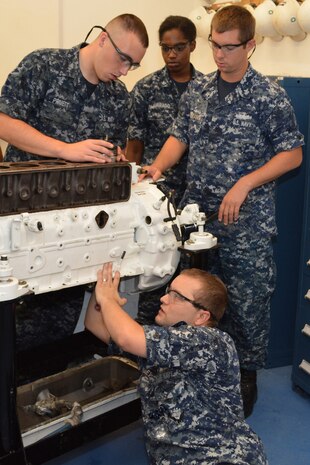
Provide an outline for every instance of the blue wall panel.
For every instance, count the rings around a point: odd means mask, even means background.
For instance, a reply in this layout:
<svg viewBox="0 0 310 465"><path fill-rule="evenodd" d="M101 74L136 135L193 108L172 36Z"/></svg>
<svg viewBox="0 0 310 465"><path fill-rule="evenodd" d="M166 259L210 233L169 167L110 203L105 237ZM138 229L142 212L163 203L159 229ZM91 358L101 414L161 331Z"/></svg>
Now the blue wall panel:
<svg viewBox="0 0 310 465"><path fill-rule="evenodd" d="M295 323L298 297L299 269L303 221L306 173L308 161L307 152L307 145L309 121L310 97L310 78L284 78L279 82L286 90L293 104L301 132L304 134L306 144L303 150L304 154L302 166L298 169L281 177L277 182L277 198L276 203L277 213L278 235L274 242L274 249L277 266L277 287L272 299L271 312L271 334L267 367L277 367L292 364L293 359Z"/></svg>

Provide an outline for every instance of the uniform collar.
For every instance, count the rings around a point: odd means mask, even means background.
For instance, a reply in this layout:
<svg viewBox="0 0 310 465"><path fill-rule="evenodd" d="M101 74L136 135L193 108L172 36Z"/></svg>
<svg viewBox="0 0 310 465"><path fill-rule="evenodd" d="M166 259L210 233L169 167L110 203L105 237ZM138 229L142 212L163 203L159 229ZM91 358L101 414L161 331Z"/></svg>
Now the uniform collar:
<svg viewBox="0 0 310 465"><path fill-rule="evenodd" d="M256 73L251 64L249 62L246 72L233 92L227 96L227 102L231 102L235 100L237 98L249 99L252 97L253 91L252 93L253 87L253 79Z"/></svg>
<svg viewBox="0 0 310 465"><path fill-rule="evenodd" d="M174 80L170 77L168 69L166 66L162 68L162 77L166 80L161 83L165 85L170 85L172 80L173 82ZM190 62L191 72L191 80L195 79L197 77L197 73L195 68Z"/></svg>
<svg viewBox="0 0 310 465"><path fill-rule="evenodd" d="M74 79L76 79L77 76L81 76L81 72L79 62L79 52L83 44L80 44L68 50L67 58L68 60L69 65L66 69L65 66L63 69L67 70L67 72L68 76Z"/></svg>
<svg viewBox="0 0 310 465"><path fill-rule="evenodd" d="M256 74L256 72L253 68L251 64L249 63L248 67L244 75L237 86L226 98L226 103L230 103L237 98L247 98L245 99L251 98L251 91L253 84L253 79ZM209 79L205 86L204 91L208 99L212 97L217 94L217 82L219 74L218 70L210 75L209 74Z"/></svg>
<svg viewBox="0 0 310 465"><path fill-rule="evenodd" d="M173 326L174 328L178 328L184 326L188 326L188 325L185 321L181 321L179 322L174 324Z"/></svg>

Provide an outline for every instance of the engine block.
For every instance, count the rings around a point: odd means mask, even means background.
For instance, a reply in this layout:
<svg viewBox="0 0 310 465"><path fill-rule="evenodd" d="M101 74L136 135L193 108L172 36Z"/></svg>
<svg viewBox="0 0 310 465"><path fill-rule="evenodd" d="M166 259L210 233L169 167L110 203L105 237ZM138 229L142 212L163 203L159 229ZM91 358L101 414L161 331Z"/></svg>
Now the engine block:
<svg viewBox="0 0 310 465"><path fill-rule="evenodd" d="M10 300L28 291L38 294L96 281L96 272L104 262L112 261L114 270L118 269L122 275L121 290L131 292L151 289L166 284L178 266L180 239L176 237L174 228L178 226L178 218L172 215L168 199L155 184L147 180L137 182L137 168L135 164L123 163L100 164L86 163L71 163L55 160L50 162L0 163L0 189L1 195L0 218L0 300Z"/></svg>

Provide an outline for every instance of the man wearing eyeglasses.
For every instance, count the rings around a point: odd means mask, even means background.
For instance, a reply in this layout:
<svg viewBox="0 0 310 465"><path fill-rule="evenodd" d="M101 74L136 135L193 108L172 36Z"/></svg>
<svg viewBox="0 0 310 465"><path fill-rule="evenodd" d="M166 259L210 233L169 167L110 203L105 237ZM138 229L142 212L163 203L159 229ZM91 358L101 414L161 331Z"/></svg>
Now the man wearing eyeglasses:
<svg viewBox="0 0 310 465"><path fill-rule="evenodd" d="M2 90L0 101L0 137L9 143L5 156L5 161L26 161L46 157L61 158L69 161L107 163L114 154L112 149L117 147L124 148L126 142L130 103L129 94L125 86L118 78L139 66L148 45L148 35L143 22L133 14L123 14L111 20L104 28L96 26L92 28L100 33L90 44L86 43L90 32L83 43L70 49L44 49L36 51L25 57L19 65L9 76ZM83 303L84 285L55 292L45 296L30 296L17 304L16 312L17 348L22 350L36 347L71 335L75 329ZM119 148L117 159L123 158Z"/></svg>
<svg viewBox="0 0 310 465"><path fill-rule="evenodd" d="M0 99L0 138L9 143L5 156L5 161L15 161L37 159L44 157L62 158L69 161L106 163L114 156L113 147L125 147L129 109L129 96L124 84L118 79L139 66L148 45L148 35L143 22L133 14L123 14L111 20L105 28L98 26L100 33L90 44L86 43L89 33L83 43L70 49L43 49L30 53L8 77L4 85Z"/></svg>
<svg viewBox="0 0 310 465"><path fill-rule="evenodd" d="M168 16L161 24L158 32L161 51L165 66L161 69L145 77L136 83L131 93L132 101L132 107L128 132L128 140L126 152L126 157L131 161L148 165L152 163L169 135L168 130L177 115L179 100L191 82L196 80L203 76L202 72L197 71L190 62L191 54L196 48L196 27L191 20L183 16ZM186 185L186 175L187 153L185 153L180 162L165 173L165 181L160 184L169 192L173 192L175 205L178 205L184 193ZM157 290L140 294L137 318L141 323L153 323L157 310L157 302L165 290L162 288Z"/></svg>
<svg viewBox="0 0 310 465"><path fill-rule="evenodd" d="M165 295L161 299L155 325L140 325L121 308L127 301L119 296L118 289L120 277L118 272L112 277L112 264L105 264L98 274L97 285L89 303L85 320L85 327L106 343L113 342L123 350L137 356L141 372L139 387L142 405L142 417L145 429L146 448L152 464L172 465L176 464L215 465L241 464L246 465L266 465L267 461L261 441L244 420L240 390L240 376L237 352L230 336L217 328L218 321L222 318L227 302L227 292L222 280L202 270L188 268L173 280Z"/></svg>
<svg viewBox="0 0 310 465"><path fill-rule="evenodd" d="M293 108L283 88L254 70L248 61L255 48L255 19L248 10L241 6L231 5L222 8L213 16L209 41L218 70L209 76L201 83L194 83L181 101L179 114L170 132L170 136L154 163L148 170L155 180L182 157L182 153L189 147L187 175L187 188L181 204L198 203L208 216L218 211L218 220L208 224L208 231L217 236L220 247L209 254L208 269L220 275L228 287L229 299L228 311L221 323L221 328L228 332L234 340L239 355L241 370L241 384L245 416L250 416L257 398L256 371L264 367L267 353L270 322L270 301L275 285L275 265L273 256L272 237L276 235L275 210L275 179L300 165L302 160L303 137L298 128Z"/></svg>

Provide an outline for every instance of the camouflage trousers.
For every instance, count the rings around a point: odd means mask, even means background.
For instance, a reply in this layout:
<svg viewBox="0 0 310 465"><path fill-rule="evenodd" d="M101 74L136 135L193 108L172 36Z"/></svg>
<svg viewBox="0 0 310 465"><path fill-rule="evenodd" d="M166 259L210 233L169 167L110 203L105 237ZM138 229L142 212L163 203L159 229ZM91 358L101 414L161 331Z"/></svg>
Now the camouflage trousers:
<svg viewBox="0 0 310 465"><path fill-rule="evenodd" d="M241 231L240 228L232 229L232 233L227 234L226 227L217 223L208 227L208 231L218 237L219 247L211 250L208 256L207 270L221 277L228 289L229 305L219 326L223 330L229 333L234 340L239 357L241 367L250 370L256 370L264 367L266 362L270 328L270 301L275 288L276 268L273 256L273 250L271 238L260 234L253 234L253 230L249 231Z"/></svg>

